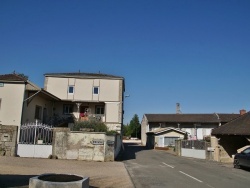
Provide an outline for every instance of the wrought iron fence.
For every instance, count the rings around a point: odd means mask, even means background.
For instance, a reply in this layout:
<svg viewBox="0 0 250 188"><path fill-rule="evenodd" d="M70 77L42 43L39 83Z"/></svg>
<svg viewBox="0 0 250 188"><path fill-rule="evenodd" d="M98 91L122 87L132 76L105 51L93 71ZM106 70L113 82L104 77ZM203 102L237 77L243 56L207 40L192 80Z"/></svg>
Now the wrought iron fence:
<svg viewBox="0 0 250 188"><path fill-rule="evenodd" d="M43 124L36 121L36 123L30 123L22 125L21 124L20 131L20 136L19 143L22 144L43 144L50 145L52 144L53 132L53 127L48 125ZM41 142L43 143L39 143L39 141Z"/></svg>
<svg viewBox="0 0 250 188"><path fill-rule="evenodd" d="M206 150L206 143L205 141L195 140L185 140L181 141L182 148L191 149Z"/></svg>

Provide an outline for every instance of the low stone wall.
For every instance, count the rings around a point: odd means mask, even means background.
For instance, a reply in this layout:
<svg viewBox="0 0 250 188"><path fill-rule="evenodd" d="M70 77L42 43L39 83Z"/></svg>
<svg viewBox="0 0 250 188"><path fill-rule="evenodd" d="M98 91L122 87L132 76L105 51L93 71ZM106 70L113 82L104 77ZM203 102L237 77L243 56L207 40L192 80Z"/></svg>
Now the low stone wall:
<svg viewBox="0 0 250 188"><path fill-rule="evenodd" d="M52 155L57 157L59 159L73 159L77 160L96 161L114 161L115 158L116 138L115 136L108 136L104 133L81 132L80 131L76 132L70 131L70 128L54 128L54 133L52 147Z"/></svg>
<svg viewBox="0 0 250 188"><path fill-rule="evenodd" d="M10 126L0 125L0 155L5 156L16 156L16 149L17 137L17 133L18 127L16 126Z"/></svg>

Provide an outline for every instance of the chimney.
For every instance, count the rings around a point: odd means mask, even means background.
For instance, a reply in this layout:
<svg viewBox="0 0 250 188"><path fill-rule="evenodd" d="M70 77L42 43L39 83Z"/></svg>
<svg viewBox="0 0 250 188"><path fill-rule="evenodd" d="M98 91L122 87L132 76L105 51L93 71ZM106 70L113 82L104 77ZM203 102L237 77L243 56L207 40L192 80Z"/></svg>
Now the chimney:
<svg viewBox="0 0 250 188"><path fill-rule="evenodd" d="M241 109L240 111L240 115L242 115L246 114L246 110L245 109Z"/></svg>

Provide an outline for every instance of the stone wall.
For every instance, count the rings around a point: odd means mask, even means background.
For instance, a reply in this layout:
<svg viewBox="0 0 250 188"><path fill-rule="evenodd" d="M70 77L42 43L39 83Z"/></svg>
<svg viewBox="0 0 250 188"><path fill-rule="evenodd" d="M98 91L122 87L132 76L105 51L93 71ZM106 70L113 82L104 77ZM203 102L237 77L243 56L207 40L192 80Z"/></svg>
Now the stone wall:
<svg viewBox="0 0 250 188"><path fill-rule="evenodd" d="M8 126L0 125L0 155L5 156L16 156L16 152L17 134L18 127L16 126Z"/></svg>
<svg viewBox="0 0 250 188"><path fill-rule="evenodd" d="M81 132L72 131L68 128L55 128L54 133L52 147L52 155L57 157L59 159L70 159L90 161L114 161L116 152L115 149L118 142L117 141L116 136L108 136L104 133Z"/></svg>

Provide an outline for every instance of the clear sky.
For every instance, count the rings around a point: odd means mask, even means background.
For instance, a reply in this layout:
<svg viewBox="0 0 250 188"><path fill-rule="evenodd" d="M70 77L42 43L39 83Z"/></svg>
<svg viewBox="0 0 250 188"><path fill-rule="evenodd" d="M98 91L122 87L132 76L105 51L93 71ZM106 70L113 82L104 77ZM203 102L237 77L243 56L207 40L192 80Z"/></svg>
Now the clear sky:
<svg viewBox="0 0 250 188"><path fill-rule="evenodd" d="M44 73L59 72L86 72L111 74L124 77L126 82L126 95L130 95L125 101L125 123L129 122L135 114L139 114L140 122L144 113L175 113L177 101L181 104L181 113L238 113L241 108L250 111L250 0L126 0L21 0L0 0L0 74L6 74L14 71L26 74L31 81L43 88Z"/></svg>

